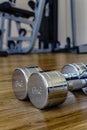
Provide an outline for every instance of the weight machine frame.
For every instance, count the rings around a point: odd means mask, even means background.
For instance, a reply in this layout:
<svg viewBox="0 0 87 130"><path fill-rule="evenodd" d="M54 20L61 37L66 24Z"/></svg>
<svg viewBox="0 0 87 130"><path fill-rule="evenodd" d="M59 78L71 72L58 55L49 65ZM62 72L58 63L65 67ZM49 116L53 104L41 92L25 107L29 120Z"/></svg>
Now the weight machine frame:
<svg viewBox="0 0 87 130"><path fill-rule="evenodd" d="M20 41L20 43L17 50L14 50L14 47L11 51L7 50L8 54L10 54L19 53L17 54L23 53L23 54L31 52L64 52L76 52L78 51L78 47L76 45L76 28L75 11L75 0L70 0L71 6L71 17L72 33L72 43L70 43L71 40L68 39L66 42L67 45L68 43L68 47L62 48L60 48L60 42L58 40L58 0L52 1L54 0L35 0L40 3L38 8L36 3L35 12L35 17L36 21L32 22L30 22L26 19L20 17L20 18L17 17L12 15L1 13L3 17L2 21L3 20L7 19L8 21L7 39L7 41L11 40ZM10 37L11 33L11 23L13 19L16 22L18 30L22 27L18 24L20 23L23 23L28 24L32 26L34 31L33 31L31 39L30 37L25 37L21 36L17 37ZM29 40L31 42L30 45L31 43L30 47L24 50L21 50L21 45L22 41L27 41ZM37 49L33 49L37 38L38 36L39 42L39 48ZM14 6L16 1L17 0L10 0L8 1L12 2L12 6ZM2 50L2 44L0 44L0 50ZM72 47L69 45L72 44ZM14 1L14 5L13 3ZM4 25L4 22L3 23Z"/></svg>
<svg viewBox="0 0 87 130"><path fill-rule="evenodd" d="M61 44L59 40L58 39L58 12L59 14L58 7L58 0L52 1L54 0L48 0L47 2L49 3L49 7L48 12L49 12L48 14L48 18L45 14L43 17L41 25L41 29L40 27L42 33L40 37L38 38L40 39L39 46L39 50L36 52L40 51L38 52L68 52L77 53L78 51L78 47L76 45L76 23L75 8L75 0L70 0L71 14L71 21L72 37L72 41L71 43L71 38L67 37L66 36L66 41L65 45L66 44L64 48L61 48L60 45ZM46 12L46 7L45 10Z"/></svg>
<svg viewBox="0 0 87 130"><path fill-rule="evenodd" d="M14 50L13 46L11 49L6 50L8 54L25 54L31 52L34 46L36 39L37 38L40 27L41 22L43 14L45 2L47 0L42 1L44 0L36 0L36 4L35 8L34 19L32 22L27 20L27 19L21 17L17 17L11 14L11 15L7 13L2 13L4 14L3 17L4 21L6 18L8 21L7 37L7 41L20 41L19 44L18 49L17 46ZM16 37L11 37L11 25L12 21L16 21L15 22L17 26L18 32L21 27L21 25L19 24L23 23L28 25L33 28L32 29L31 36L29 37L22 36ZM21 48L21 42L24 41L30 41L30 43L28 47L24 49ZM2 51L2 48L1 49Z"/></svg>

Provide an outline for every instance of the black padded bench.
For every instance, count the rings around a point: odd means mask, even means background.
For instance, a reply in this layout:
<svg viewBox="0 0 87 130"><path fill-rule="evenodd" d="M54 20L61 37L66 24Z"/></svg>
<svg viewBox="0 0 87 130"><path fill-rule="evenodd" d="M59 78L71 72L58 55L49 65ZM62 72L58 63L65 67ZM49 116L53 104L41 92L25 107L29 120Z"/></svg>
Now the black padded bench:
<svg viewBox="0 0 87 130"><path fill-rule="evenodd" d="M28 11L23 9L15 8L17 7L12 7L9 2L3 2L5 3L1 3L0 6L0 12L7 13L11 15L13 15L19 17L28 18L34 16L34 12Z"/></svg>

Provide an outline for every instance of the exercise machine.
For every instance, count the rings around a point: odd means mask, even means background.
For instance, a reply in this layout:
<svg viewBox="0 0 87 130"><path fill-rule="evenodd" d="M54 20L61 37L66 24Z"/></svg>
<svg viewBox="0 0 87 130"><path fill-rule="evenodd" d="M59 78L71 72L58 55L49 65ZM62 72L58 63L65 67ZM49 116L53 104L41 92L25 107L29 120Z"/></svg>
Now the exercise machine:
<svg viewBox="0 0 87 130"><path fill-rule="evenodd" d="M64 47L62 49L61 46L61 41L59 41L58 33L59 33L58 23L59 21L59 13L58 6L59 2L58 0L52 1L54 0L46 0L43 2L39 0L34 1L30 0L28 3L28 4L31 9L32 10L27 10L21 9L16 7L16 0L9 0L9 2L5 2L1 4L0 5L0 17L2 22L1 23L1 34L2 32L0 47L2 51L4 32L8 33L7 34L6 41L7 50L6 50L8 54L23 54L31 52L33 53L34 52L80 52L80 48L84 50L85 45L80 47L79 48L76 44L76 25L75 6L75 2L74 0L70 0L71 23L72 33L72 41L70 37L66 37L66 42ZM15 23L15 27L17 32L17 36L10 36L12 35L13 27L13 22ZM35 44L37 39L39 44L37 49L34 49ZM4 29L4 25L6 19L8 21L7 25L7 29ZM22 28L23 23L26 27L25 29L24 25ZM2 25L3 23L3 27Z"/></svg>
<svg viewBox="0 0 87 130"><path fill-rule="evenodd" d="M40 31L41 36L40 34L39 39L39 50L37 51L48 52L71 52L75 53L73 52L77 53L78 51L78 47L76 45L76 24L74 23L75 21L75 11L74 4L75 6L75 1L71 0L70 1L70 7L71 11L70 9L71 15L71 30L72 30L71 34L72 38L71 39L68 35L66 38L65 45L62 49L61 44L62 44L60 40L59 42L59 38L58 35L60 32L58 31L60 31L58 27L59 27L59 7L58 9L59 5L59 1L58 0L52 1L54 0L47 0L47 2L45 6L44 13L42 20Z"/></svg>
<svg viewBox="0 0 87 130"><path fill-rule="evenodd" d="M41 0L36 0L35 4L35 8L34 11L29 11L21 9L15 7L15 3L13 7L9 2L5 2L0 5L0 10L1 14L5 14L3 15L3 19L8 21L7 26L7 39L6 37L7 45L7 50L8 54L23 54L31 52L32 48L33 49L36 39L38 35L39 30L41 21L42 19L44 9L45 1ZM12 28L13 28L12 24L13 20L15 22L18 33L18 36L11 36L12 32ZM24 28L22 28L22 23L28 26L30 27L28 28L31 28L30 36L26 36L26 29ZM28 46L26 48L22 47L24 46ZM34 20L30 20L31 17L33 17L32 19ZM25 44L27 40L27 45L25 45ZM1 45L1 47L3 43L2 41ZM11 0L10 2L12 2ZM16 2L15 0L14 2ZM4 25L3 26L4 28Z"/></svg>
<svg viewBox="0 0 87 130"><path fill-rule="evenodd" d="M39 0L34 2L33 1L29 1L28 4L31 8L32 10L32 12L30 11L23 10L15 7L16 1L10 1L10 3L7 2L1 4L0 12L4 13L4 19L6 19L8 20L7 31L7 51L9 54L21 53L36 52L53 52L62 50L60 47L60 43L58 40L58 0L52 1L54 0L46 0L46 3L45 1L43 5L41 2L41 6L38 5L40 5L40 1ZM34 37L32 34L34 33L31 33L32 36L29 39L29 36L26 37L27 33L26 29L25 29L21 27L21 23L29 25L30 29L35 32ZM12 25L13 25L12 23L14 20L17 28L18 33L18 37L11 37L12 29L13 31ZM39 45L38 49L33 49L35 44L36 39L38 36ZM33 17L33 21L28 22L28 20L32 17ZM26 46L26 42L27 44L27 48L24 49L22 46ZM34 31L36 28L37 31ZM13 3L11 4L10 4L11 2ZM38 20L40 22L37 22ZM68 39L67 41L69 41ZM40 17L37 17L38 16ZM36 24L37 23L37 26Z"/></svg>

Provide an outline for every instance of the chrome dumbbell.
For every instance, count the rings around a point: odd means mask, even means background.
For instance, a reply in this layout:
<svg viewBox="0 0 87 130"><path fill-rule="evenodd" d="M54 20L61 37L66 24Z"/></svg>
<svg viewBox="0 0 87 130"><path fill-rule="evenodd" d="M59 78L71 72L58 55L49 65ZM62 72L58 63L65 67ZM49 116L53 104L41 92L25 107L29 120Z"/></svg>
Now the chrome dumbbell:
<svg viewBox="0 0 87 130"><path fill-rule="evenodd" d="M12 81L12 86L16 97L20 100L26 100L28 97L28 80L31 74L35 72L41 71L43 70L39 67L37 66L33 66L31 67L27 67L19 68L15 69L15 70L13 74Z"/></svg>
<svg viewBox="0 0 87 130"><path fill-rule="evenodd" d="M68 64L63 67L61 72L65 75L66 74L73 73L71 74L78 75L76 76L80 79L82 79L86 78L87 76L87 65L83 63L75 63L71 64ZM70 82L69 80L69 86L72 86L68 88L70 89L68 90L72 90L70 91L75 90L82 89L85 94L87 94L87 87L82 87L81 83L80 85L81 80L73 80ZM87 79L85 79L85 80L86 80ZM84 81L83 80L83 82L84 82ZM76 86L76 84L77 84L77 85Z"/></svg>
<svg viewBox="0 0 87 130"><path fill-rule="evenodd" d="M64 102L67 96L67 91L68 91L67 87L67 83L64 77L60 72L56 71L47 71L49 72L44 72L34 73L30 76L28 84L28 95L32 104L36 107L40 109L42 109L48 106L51 107L49 106L54 106L60 104Z"/></svg>
<svg viewBox="0 0 87 130"><path fill-rule="evenodd" d="M57 71L47 71L49 72L44 72L34 73L30 76L28 84L28 95L32 104L36 107L40 109L45 109L43 108L48 107L58 105L62 103L66 100L68 91L69 89L73 91L72 85L73 87L73 84L75 88L77 86L81 88L83 87L86 87L87 85L87 79L79 79L71 80L67 82L67 79L71 79L69 78L73 75L71 74L70 76L70 72L68 76L68 74L62 74L61 72Z"/></svg>

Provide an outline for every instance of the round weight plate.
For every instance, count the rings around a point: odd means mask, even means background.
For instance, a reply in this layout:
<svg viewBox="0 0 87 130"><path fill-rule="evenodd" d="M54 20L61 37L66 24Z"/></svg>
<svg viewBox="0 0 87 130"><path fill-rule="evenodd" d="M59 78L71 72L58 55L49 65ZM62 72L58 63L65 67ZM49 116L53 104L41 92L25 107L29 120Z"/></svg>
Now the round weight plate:
<svg viewBox="0 0 87 130"><path fill-rule="evenodd" d="M12 80L12 84L14 92L17 98L21 100L26 100L28 97L28 81L31 74L35 72L43 70L41 68L34 66L36 67L30 67L18 68L14 71Z"/></svg>
<svg viewBox="0 0 87 130"><path fill-rule="evenodd" d="M44 109L45 107L49 107L53 106L58 105L64 102L67 96L67 91L68 91L67 87L67 83L64 77L60 72L54 71L50 71L48 72L41 72L32 74L29 79L28 89L28 93L31 103L36 107L40 109Z"/></svg>

